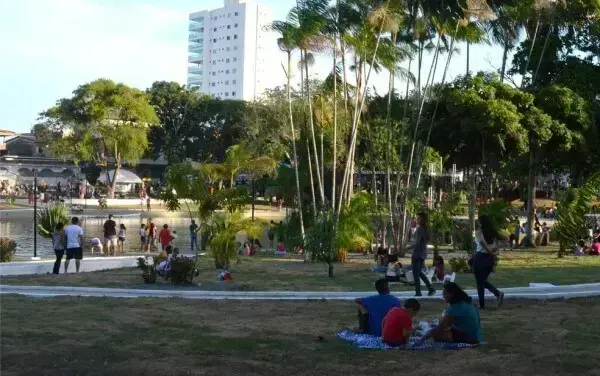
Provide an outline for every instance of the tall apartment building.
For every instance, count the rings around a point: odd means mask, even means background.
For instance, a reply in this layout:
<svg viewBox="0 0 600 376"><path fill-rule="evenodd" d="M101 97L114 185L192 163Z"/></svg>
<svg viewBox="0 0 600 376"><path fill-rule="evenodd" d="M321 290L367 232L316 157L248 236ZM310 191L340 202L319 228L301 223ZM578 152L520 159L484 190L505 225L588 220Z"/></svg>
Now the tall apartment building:
<svg viewBox="0 0 600 376"><path fill-rule="evenodd" d="M273 69L280 69L280 54L276 44L277 38L267 27L272 21L269 9L250 0L224 0L224 6L218 9L193 13L189 17L188 77L187 82L189 87L198 88L199 92L211 95L216 98L252 100L263 93L265 89L279 85L278 81L282 75L273 74Z"/></svg>

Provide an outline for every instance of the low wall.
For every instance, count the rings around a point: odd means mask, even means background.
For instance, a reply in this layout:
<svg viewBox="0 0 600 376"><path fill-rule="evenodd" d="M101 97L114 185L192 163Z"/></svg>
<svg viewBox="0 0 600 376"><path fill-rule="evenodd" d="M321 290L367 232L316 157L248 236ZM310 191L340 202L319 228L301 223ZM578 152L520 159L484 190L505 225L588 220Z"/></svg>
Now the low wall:
<svg viewBox="0 0 600 376"><path fill-rule="evenodd" d="M40 260L38 261L27 261L0 263L0 276L21 275L48 274L52 273L54 262L53 260ZM137 256L126 256L124 257L96 257L84 258L81 263L81 267L80 272L87 272L110 269L115 269L127 267L135 267L137 264ZM75 272L75 263L73 260L69 267L69 272ZM64 271L64 257L61 266L61 273Z"/></svg>

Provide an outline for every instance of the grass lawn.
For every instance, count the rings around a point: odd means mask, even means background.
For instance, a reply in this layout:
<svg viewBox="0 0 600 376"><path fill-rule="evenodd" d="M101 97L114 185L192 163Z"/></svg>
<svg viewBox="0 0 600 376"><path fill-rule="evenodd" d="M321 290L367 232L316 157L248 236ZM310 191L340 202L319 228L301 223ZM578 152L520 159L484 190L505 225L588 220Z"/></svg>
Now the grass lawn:
<svg viewBox="0 0 600 376"><path fill-rule="evenodd" d="M356 257L345 263L335 265L335 279L327 278L327 265L306 263L298 256L277 257L270 255L263 255L256 257L242 257L240 265L234 262L230 269L234 281L221 283L216 281L216 273L212 259L205 255L199 262L200 275L194 280L201 285L187 287L206 290L256 290L335 291L369 291L373 289L373 283L380 275L369 270L374 263L372 257L362 256ZM582 257L566 256L559 260L553 248L539 248L534 250L523 250L502 253L500 263L496 272L491 279L492 284L502 287L526 286L531 282L548 282L556 284L564 284L600 282L600 257ZM53 285L63 285L132 288L175 288L170 283L160 280L158 284L144 285L141 276L141 271L134 268L127 268L79 274L59 275L8 276L0 278L0 284ZM459 274L456 281L467 289L475 287L473 275L469 274ZM402 290L413 289L410 286L394 285L393 290ZM465 257L465 253L443 254L445 258L461 256ZM405 259L402 264L409 264L411 260Z"/></svg>
<svg viewBox="0 0 600 376"><path fill-rule="evenodd" d="M340 328L356 326L354 306L351 302L235 301L189 301L174 299L53 298L41 299L13 296L0 296L0 317L3 327L0 334L1 370L2 376L19 375L250 375L382 375L386 374L464 376L499 375L598 375L600 359L596 350L600 341L600 326L593 324L600 315L600 299L543 302L507 301L502 309L482 312L482 324L487 345L468 350L423 352L358 350L338 340L334 335ZM417 319L434 318L445 308L442 302L423 302L421 314Z"/></svg>

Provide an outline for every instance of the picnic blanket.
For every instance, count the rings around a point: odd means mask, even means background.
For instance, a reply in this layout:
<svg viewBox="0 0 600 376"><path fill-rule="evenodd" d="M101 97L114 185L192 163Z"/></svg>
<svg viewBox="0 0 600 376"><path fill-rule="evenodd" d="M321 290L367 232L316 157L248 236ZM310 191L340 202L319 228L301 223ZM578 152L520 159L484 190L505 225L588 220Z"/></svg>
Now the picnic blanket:
<svg viewBox="0 0 600 376"><path fill-rule="evenodd" d="M406 350L404 346L393 347L383 343L381 337L377 337L367 334L361 334L346 329L337 334L337 336L344 341L348 342L354 346L361 349L402 350ZM418 351L435 350L457 350L479 346L465 343L447 343L428 340L417 346L408 348L411 350ZM420 339L417 337L411 337L409 341L412 345Z"/></svg>

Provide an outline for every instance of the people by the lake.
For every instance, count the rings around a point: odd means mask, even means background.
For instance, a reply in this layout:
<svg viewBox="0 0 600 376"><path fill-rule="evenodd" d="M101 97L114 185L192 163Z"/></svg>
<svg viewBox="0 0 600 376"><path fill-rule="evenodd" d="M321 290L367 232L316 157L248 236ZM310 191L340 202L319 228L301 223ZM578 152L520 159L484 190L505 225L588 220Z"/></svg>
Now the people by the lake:
<svg viewBox="0 0 600 376"><path fill-rule="evenodd" d="M103 245L100 239L96 237L95 237L90 240L90 251L93 256L97 251L100 255L104 255L103 249Z"/></svg>
<svg viewBox="0 0 600 376"><path fill-rule="evenodd" d="M197 225L195 220L193 218L189 227L190 239L190 248L192 252L198 248L197 239L197 234L199 226Z"/></svg>
<svg viewBox="0 0 600 376"><path fill-rule="evenodd" d="M267 234L270 244L270 248L273 249L274 247L274 239L276 234L277 228L277 227L274 221L272 219L267 230Z"/></svg>
<svg viewBox="0 0 600 376"><path fill-rule="evenodd" d="M148 221L146 232L146 253L150 253L150 252L152 248L156 249L156 245L157 229L155 224L153 220L153 218L149 218Z"/></svg>
<svg viewBox="0 0 600 376"><path fill-rule="evenodd" d="M116 230L117 224L113 219L113 215L111 213L105 222L103 226L104 232L105 245L106 251L109 256L116 254L117 244L117 228Z"/></svg>
<svg viewBox="0 0 600 376"><path fill-rule="evenodd" d="M420 309L420 303L415 298L410 298L405 301L403 307L392 307L382 321L382 338L383 342L390 346L398 346L407 344L413 332L413 318L416 316Z"/></svg>
<svg viewBox="0 0 600 376"><path fill-rule="evenodd" d="M139 231L140 243L140 252L143 252L146 245L147 239L147 233L146 226L143 222L142 224L141 222Z"/></svg>
<svg viewBox="0 0 600 376"><path fill-rule="evenodd" d="M495 253L498 251L499 245L503 238L496 229L490 219L486 214L479 216L479 228L477 229L475 238L476 248L472 261L472 267L476 282L480 309L485 309L485 288L493 293L497 300L497 306L500 307L503 302L504 294L494 287L488 280L489 276L493 272L495 261Z"/></svg>
<svg viewBox="0 0 600 376"><path fill-rule="evenodd" d="M405 250L412 251L411 263L415 289L415 296L422 296L421 289L421 279L424 281L428 289L428 295L431 296L435 294L435 291L426 275L422 272L425 265L425 260L427 257L427 243L429 238L428 229L428 217L426 213L423 212L418 214L417 219L417 226L410 243Z"/></svg>
<svg viewBox="0 0 600 376"><path fill-rule="evenodd" d="M83 259L82 242L83 237L84 233L83 230L79 225L79 220L77 217L73 217L70 225L65 228L66 246L66 260L64 266L64 270L67 274L70 261L75 258L76 272L79 273L82 257Z"/></svg>
<svg viewBox="0 0 600 376"><path fill-rule="evenodd" d="M162 229L158 235L162 250L165 250L167 246L171 245L172 239L172 235L170 230L169 229L168 224L164 224Z"/></svg>
<svg viewBox="0 0 600 376"><path fill-rule="evenodd" d="M384 318L393 307L402 307L399 299L390 294L389 283L384 279L380 279L375 282L375 288L378 294L363 298L358 298L355 300L358 310L359 332L369 334L380 337L382 334L382 323Z"/></svg>
<svg viewBox="0 0 600 376"><path fill-rule="evenodd" d="M66 246L66 237L64 229L64 225L62 222L58 222L55 227L55 229L52 235L52 239L53 247L55 253L56 259L53 268L53 274L59 274L60 267L65 250Z"/></svg>
<svg viewBox="0 0 600 376"><path fill-rule="evenodd" d="M125 224L120 224L119 226L118 239L118 251L123 254L125 253L124 249L124 245L127 237L127 230Z"/></svg>
<svg viewBox="0 0 600 376"><path fill-rule="evenodd" d="M457 284L453 282L447 282L443 288L443 297L448 306L444 311L438 325L428 332L422 338L418 340L415 346L431 338L436 341L475 344L483 343L483 339L479 314L476 307L472 304L472 298Z"/></svg>
<svg viewBox="0 0 600 376"><path fill-rule="evenodd" d="M150 196L147 196L146 200L147 210L149 213L151 210L151 200Z"/></svg>

